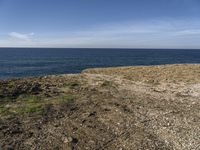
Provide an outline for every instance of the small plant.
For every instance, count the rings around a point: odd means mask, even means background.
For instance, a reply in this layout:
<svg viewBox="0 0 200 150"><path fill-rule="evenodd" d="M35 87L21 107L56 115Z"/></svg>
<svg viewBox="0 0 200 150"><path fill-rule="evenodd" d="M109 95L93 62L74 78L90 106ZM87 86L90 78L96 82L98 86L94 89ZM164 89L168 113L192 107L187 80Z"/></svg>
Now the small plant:
<svg viewBox="0 0 200 150"><path fill-rule="evenodd" d="M4 106L0 106L0 115L3 115L8 113L9 112L9 108Z"/></svg>
<svg viewBox="0 0 200 150"><path fill-rule="evenodd" d="M62 95L58 97L56 103L60 104L61 103L73 103L75 99L75 96L72 94L65 94L67 95Z"/></svg>
<svg viewBox="0 0 200 150"><path fill-rule="evenodd" d="M103 87L108 86L112 86L112 82L110 81L104 81L102 84Z"/></svg>
<svg viewBox="0 0 200 150"><path fill-rule="evenodd" d="M41 112L43 111L44 106L40 104L34 104L30 105L25 105L25 107L22 107L22 108L18 110L18 112L27 113Z"/></svg>
<svg viewBox="0 0 200 150"><path fill-rule="evenodd" d="M12 88L15 86L15 82L14 81L10 81L7 85L7 87Z"/></svg>
<svg viewBox="0 0 200 150"><path fill-rule="evenodd" d="M17 112L27 113L40 112L42 111L44 106L44 102L42 101L40 96L32 95L24 95L20 96L17 100L17 101L20 105L20 106L17 110Z"/></svg>
<svg viewBox="0 0 200 150"><path fill-rule="evenodd" d="M79 83L77 81L74 81L70 82L64 83L64 86L67 87L74 88L79 86Z"/></svg>

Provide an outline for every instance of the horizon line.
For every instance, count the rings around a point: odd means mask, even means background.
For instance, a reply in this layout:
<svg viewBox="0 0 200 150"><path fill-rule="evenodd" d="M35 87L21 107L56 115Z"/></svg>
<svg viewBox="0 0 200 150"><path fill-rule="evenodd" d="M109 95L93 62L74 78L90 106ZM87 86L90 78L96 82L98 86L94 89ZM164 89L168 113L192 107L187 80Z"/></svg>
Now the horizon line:
<svg viewBox="0 0 200 150"><path fill-rule="evenodd" d="M165 50L170 49L168 50L172 49L171 50L175 49L186 50L200 50L200 48L150 48L152 47L148 48L134 48L118 47L112 47L114 48L108 47L101 47L103 48L95 47L29 47L23 46L25 47L0 47L0 49L3 48L23 48L21 49L26 48L33 48L48 49L156 49L154 50L163 49L167 49Z"/></svg>

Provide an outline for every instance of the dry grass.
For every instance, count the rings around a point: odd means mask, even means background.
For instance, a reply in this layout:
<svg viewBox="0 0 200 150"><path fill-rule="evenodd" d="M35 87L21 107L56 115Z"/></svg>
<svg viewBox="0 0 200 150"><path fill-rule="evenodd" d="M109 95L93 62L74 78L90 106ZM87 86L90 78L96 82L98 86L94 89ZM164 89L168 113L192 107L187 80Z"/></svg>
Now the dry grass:
<svg viewBox="0 0 200 150"><path fill-rule="evenodd" d="M123 77L123 78L135 81L139 81L151 83L170 82L176 83L180 82L193 83L199 83L200 81L200 65L198 64L174 64L172 65L168 65L148 66L133 66L127 67L103 68L87 69L83 71L83 73L100 74L110 75L119 76Z"/></svg>

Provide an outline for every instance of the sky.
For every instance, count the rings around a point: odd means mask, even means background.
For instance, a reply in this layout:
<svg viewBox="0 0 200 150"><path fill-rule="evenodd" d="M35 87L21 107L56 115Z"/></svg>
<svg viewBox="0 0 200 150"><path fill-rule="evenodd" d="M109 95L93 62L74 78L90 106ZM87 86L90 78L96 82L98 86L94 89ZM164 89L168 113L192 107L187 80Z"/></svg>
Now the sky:
<svg viewBox="0 0 200 150"><path fill-rule="evenodd" d="M55 47L78 48L195 48L200 49L200 0L0 0L0 47Z"/></svg>

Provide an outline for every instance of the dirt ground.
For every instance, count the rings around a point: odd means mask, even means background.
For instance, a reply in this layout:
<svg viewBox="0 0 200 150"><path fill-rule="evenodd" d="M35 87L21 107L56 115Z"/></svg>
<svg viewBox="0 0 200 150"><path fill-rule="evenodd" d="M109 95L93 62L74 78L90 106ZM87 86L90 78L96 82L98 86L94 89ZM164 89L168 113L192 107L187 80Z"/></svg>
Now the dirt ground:
<svg viewBox="0 0 200 150"><path fill-rule="evenodd" d="M57 150L61 149L66 150L145 150L200 150L200 65L194 64L184 64L182 65L145 66L93 69L89 69L80 74L38 77L8 80L0 82L0 149L39 150Z"/></svg>

